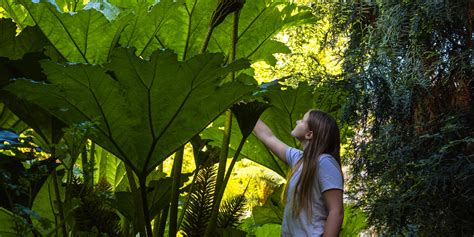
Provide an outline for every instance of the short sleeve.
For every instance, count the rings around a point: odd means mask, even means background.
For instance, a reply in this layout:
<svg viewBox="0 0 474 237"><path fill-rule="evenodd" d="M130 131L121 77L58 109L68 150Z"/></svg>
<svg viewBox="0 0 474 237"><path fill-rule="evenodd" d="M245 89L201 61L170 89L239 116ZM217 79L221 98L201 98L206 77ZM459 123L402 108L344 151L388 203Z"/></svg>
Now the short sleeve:
<svg viewBox="0 0 474 237"><path fill-rule="evenodd" d="M328 155L324 155L320 157L319 177L321 192L323 192L332 189L338 189L343 190L343 179L341 171L339 167L339 165L335 159Z"/></svg>
<svg viewBox="0 0 474 237"><path fill-rule="evenodd" d="M288 147L286 151L286 160L289 166L292 167L295 165L296 165L297 161L300 159L303 154L303 152L302 151L292 147Z"/></svg>

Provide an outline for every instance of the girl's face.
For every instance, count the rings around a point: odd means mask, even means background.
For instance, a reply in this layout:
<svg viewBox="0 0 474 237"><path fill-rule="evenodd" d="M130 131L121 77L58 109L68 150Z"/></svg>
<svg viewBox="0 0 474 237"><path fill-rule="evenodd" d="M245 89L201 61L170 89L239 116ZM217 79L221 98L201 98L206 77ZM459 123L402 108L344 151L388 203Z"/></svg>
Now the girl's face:
<svg viewBox="0 0 474 237"><path fill-rule="evenodd" d="M307 112L301 120L297 120L296 125L292 132L291 131L291 135L297 139L301 142L303 142L312 139L313 133L313 132L308 129L308 122L309 112Z"/></svg>

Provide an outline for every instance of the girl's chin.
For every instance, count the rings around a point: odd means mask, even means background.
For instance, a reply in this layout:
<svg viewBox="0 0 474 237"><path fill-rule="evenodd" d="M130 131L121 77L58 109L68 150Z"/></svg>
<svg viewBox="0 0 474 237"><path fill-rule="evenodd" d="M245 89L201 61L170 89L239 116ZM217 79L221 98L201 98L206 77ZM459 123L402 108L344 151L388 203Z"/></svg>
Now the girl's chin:
<svg viewBox="0 0 474 237"><path fill-rule="evenodd" d="M305 140L299 137L294 135L292 131L291 136L301 142L303 141L301 140Z"/></svg>

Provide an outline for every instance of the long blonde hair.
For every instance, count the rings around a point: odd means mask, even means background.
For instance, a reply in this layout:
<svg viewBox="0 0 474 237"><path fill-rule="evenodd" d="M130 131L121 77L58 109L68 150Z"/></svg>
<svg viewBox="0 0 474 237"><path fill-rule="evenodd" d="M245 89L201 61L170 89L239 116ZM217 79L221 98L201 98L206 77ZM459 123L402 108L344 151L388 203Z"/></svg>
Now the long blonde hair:
<svg viewBox="0 0 474 237"><path fill-rule="evenodd" d="M299 178L296 183L293 195L293 202L292 209L295 216L299 214L304 209L308 218L312 217L312 207L311 203L315 194L313 193L314 182L319 179L318 168L319 170L319 158L323 153L330 154L338 163L341 168L340 149L340 137L338 125L333 117L326 113L318 110L313 109L309 111L307 122L308 129L313 132L313 136L304 147L303 156L290 171L288 177L285 189L285 201L288 194L288 185L292 177L298 168L302 165L302 170Z"/></svg>

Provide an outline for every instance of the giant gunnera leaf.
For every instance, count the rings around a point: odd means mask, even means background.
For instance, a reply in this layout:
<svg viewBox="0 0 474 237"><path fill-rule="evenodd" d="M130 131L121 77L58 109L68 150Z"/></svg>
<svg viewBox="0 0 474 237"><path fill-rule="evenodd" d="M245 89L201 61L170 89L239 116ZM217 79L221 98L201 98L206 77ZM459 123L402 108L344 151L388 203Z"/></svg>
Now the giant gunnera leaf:
<svg viewBox="0 0 474 237"><path fill-rule="evenodd" d="M31 17L34 23L38 26L54 47L62 56L66 60L72 62L82 62L94 64L106 62L119 37L128 18L124 17L114 21L109 21L104 14L94 9L84 10L72 13L67 13L61 12L57 5L47 2L42 1L35 3L28 0L19 0Z"/></svg>
<svg viewBox="0 0 474 237"><path fill-rule="evenodd" d="M6 57L12 60L17 60L22 58L24 54L31 52L41 52L44 46L47 42L44 36L41 31L39 31L38 27L28 27L23 30L17 37L16 34L16 26L14 22L9 19L0 19L0 57Z"/></svg>
<svg viewBox="0 0 474 237"><path fill-rule="evenodd" d="M73 124L91 120L97 122L96 130L91 139L111 152L133 168L140 175L146 175L177 149L197 134L234 103L255 89L255 85L245 85L238 80L222 84L223 79L228 73L248 68L249 62L241 60L224 66L224 56L220 54L200 54L184 62L178 62L176 54L169 51L158 51L152 54L148 61L136 57L132 49L117 48L112 54L111 62L102 66L83 64L59 64L43 60L42 66L51 84L39 83L27 80L17 80L6 89L41 106L67 124Z"/></svg>

